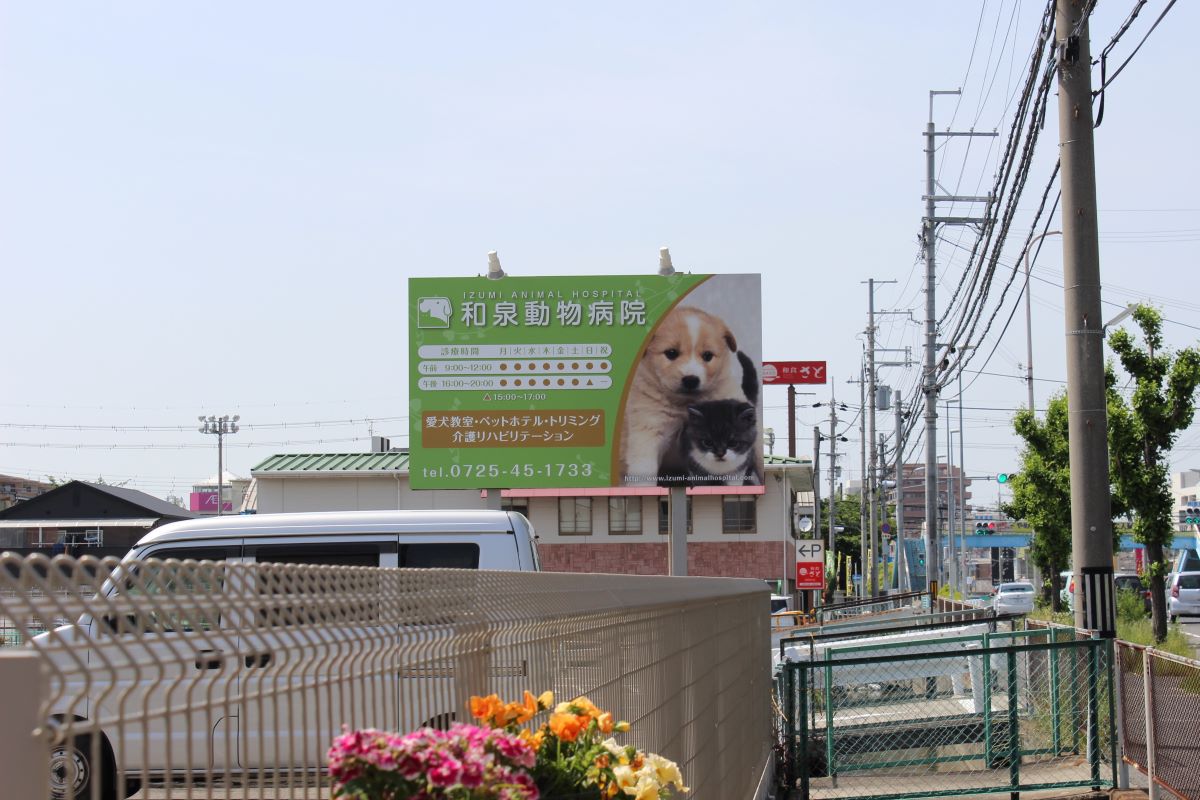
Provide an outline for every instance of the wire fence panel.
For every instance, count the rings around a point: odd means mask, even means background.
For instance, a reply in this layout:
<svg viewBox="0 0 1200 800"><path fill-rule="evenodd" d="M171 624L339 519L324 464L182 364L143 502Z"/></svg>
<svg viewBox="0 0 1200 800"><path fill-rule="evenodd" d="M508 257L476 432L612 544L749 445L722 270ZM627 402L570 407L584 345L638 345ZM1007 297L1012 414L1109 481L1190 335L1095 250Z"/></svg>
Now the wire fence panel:
<svg viewBox="0 0 1200 800"><path fill-rule="evenodd" d="M1148 753L1144 675L1145 669L1144 648L1133 646L1117 640L1115 653L1118 682L1118 700L1121 710L1123 751L1122 755L1125 760L1144 772L1149 768Z"/></svg>
<svg viewBox="0 0 1200 800"><path fill-rule="evenodd" d="M496 692L507 699L551 689L559 700L584 695L633 725L627 742L677 760L696 799L752 797L770 755L769 592L759 580L302 566L221 562L134 561L4 556L0 558L0 614L24 652L36 654L49 685L36 735L45 743L53 798L124 798L329 797L324 754L343 726L403 732L465 720L468 697Z"/></svg>
<svg viewBox="0 0 1200 800"><path fill-rule="evenodd" d="M896 798L1115 785L1111 643L1103 640L1077 640L1044 630L947 636L919 641L855 642L850 646L827 646L814 660L785 663L781 669L779 689L790 735L786 738L785 779L807 798Z"/></svg>
<svg viewBox="0 0 1200 800"><path fill-rule="evenodd" d="M1153 775L1155 780L1177 796L1190 799L1200 798L1200 663L1151 650L1145 662L1149 665L1148 678L1151 682L1152 720L1154 740Z"/></svg>

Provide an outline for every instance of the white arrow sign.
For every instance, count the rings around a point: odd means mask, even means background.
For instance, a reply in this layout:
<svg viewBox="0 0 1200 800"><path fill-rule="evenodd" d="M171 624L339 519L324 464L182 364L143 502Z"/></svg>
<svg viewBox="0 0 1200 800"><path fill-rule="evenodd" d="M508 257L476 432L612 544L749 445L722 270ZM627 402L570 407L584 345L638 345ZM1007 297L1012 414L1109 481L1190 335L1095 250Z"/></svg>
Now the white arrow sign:
<svg viewBox="0 0 1200 800"><path fill-rule="evenodd" d="M811 540L809 541L798 541L796 546L797 554L797 561L804 562L824 562L824 543L820 541Z"/></svg>

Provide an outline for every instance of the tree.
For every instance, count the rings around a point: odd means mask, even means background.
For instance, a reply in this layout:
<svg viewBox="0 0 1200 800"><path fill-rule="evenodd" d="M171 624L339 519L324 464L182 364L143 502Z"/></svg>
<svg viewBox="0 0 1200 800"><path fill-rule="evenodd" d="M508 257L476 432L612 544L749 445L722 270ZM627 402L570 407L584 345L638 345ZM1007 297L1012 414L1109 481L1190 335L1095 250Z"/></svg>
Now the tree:
<svg viewBox="0 0 1200 800"><path fill-rule="evenodd" d="M1068 406L1067 396L1064 390L1051 397L1045 418L1041 421L1028 409L1021 410L1014 416L1014 430L1026 442L1021 454L1020 470L1011 480L1013 501L1002 506L1003 513L1015 519L1024 519L1034 531L1029 555L1044 575L1050 575L1050 601L1055 612L1061 611L1062 572L1070 566L1072 549ZM1110 468L1115 465L1118 448L1114 446L1114 421L1116 430L1123 431L1128 414L1122 398L1116 390L1116 379L1111 369L1106 369L1106 379L1108 416L1110 420L1109 433ZM1112 511L1113 517L1125 515L1128 506L1120 487L1113 487ZM1118 546L1119 537L1114 531L1114 548Z"/></svg>
<svg viewBox="0 0 1200 800"><path fill-rule="evenodd" d="M1174 445L1178 432L1190 426L1195 413L1195 394L1200 381L1200 349L1186 348L1173 354L1163 349L1161 314L1154 307L1138 304L1133 311L1133 319L1140 329L1145 349L1138 347L1132 334L1122 328L1109 335L1109 343L1124 369L1134 382L1128 417L1114 427L1118 428L1115 450L1114 479L1126 498L1134 515L1133 532L1135 540L1145 546L1151 594L1153 628L1156 641L1161 642L1167 635L1165 577L1169 568L1163 552L1174 536L1173 506L1167 463L1163 457Z"/></svg>
<svg viewBox="0 0 1200 800"><path fill-rule="evenodd" d="M1039 421L1031 410L1024 409L1016 413L1013 423L1015 431L1026 442L1020 457L1020 470L1010 481L1013 501L1002 505L1002 511L1011 518L1025 520L1034 531L1031 541L1030 556L1043 575L1051 576L1050 599L1054 612L1061 611L1061 574L1070 564L1071 540L1070 491L1066 393L1061 391L1050 399L1045 419Z"/></svg>

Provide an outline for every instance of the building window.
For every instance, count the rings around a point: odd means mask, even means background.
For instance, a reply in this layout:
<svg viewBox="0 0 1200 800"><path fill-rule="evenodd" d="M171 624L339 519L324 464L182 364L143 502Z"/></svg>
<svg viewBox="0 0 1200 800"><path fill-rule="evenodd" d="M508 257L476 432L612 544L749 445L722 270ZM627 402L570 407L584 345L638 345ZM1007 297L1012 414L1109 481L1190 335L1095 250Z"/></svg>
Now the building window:
<svg viewBox="0 0 1200 800"><path fill-rule="evenodd" d="M501 498L501 509L505 511L511 511L519 513L528 518L529 516L529 502L528 498L510 498Z"/></svg>
<svg viewBox="0 0 1200 800"><path fill-rule="evenodd" d="M563 535L590 535L592 526L592 502L590 497L565 497L559 499L559 533Z"/></svg>
<svg viewBox="0 0 1200 800"><path fill-rule="evenodd" d="M609 534L640 534L642 530L642 497L610 497L608 505L609 517Z"/></svg>
<svg viewBox="0 0 1200 800"><path fill-rule="evenodd" d="M665 535L669 534L670 520L670 506L669 499L664 498L659 501L658 528L660 534ZM687 534L693 534L693 510L692 497L688 495L686 499L687 527Z"/></svg>
<svg viewBox="0 0 1200 800"><path fill-rule="evenodd" d="M738 534L756 532L756 505L757 497L752 495L725 495L723 499L723 532Z"/></svg>

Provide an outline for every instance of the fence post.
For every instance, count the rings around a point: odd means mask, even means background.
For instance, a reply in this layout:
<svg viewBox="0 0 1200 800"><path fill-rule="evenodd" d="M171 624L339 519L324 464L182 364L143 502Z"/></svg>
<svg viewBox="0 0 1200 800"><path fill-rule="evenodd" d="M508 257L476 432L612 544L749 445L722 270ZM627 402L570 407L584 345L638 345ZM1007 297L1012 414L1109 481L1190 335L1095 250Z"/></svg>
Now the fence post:
<svg viewBox="0 0 1200 800"><path fill-rule="evenodd" d="M1010 800L1016 800L1019 796L1021 752L1020 741L1018 687L1016 653L1012 651L1011 646L1007 653L1007 691L1008 713L1008 754L1010 774Z"/></svg>
<svg viewBox="0 0 1200 800"><path fill-rule="evenodd" d="M1154 696L1151 652L1149 647L1143 650L1143 666L1146 738L1147 758L1148 792L1150 800L1157 800L1158 796L1156 777L1156 738L1154 720Z"/></svg>
<svg viewBox="0 0 1200 800"><path fill-rule="evenodd" d="M0 718L0 776L3 776L5 796L21 798L43 798L49 796L49 748L46 740L34 732L45 722L40 717L42 703L47 691L47 682L41 670L38 654L24 649L0 650L0 686L8 687L11 691L6 692L4 713Z"/></svg>
<svg viewBox="0 0 1200 800"><path fill-rule="evenodd" d="M1110 712L1116 729L1113 754L1116 789L1129 789L1129 773L1128 764L1125 759L1125 734L1123 704L1125 676L1122 663L1121 649L1116 640L1108 640L1110 644L1109 649L1109 688ZM1121 702L1115 700L1119 695Z"/></svg>

